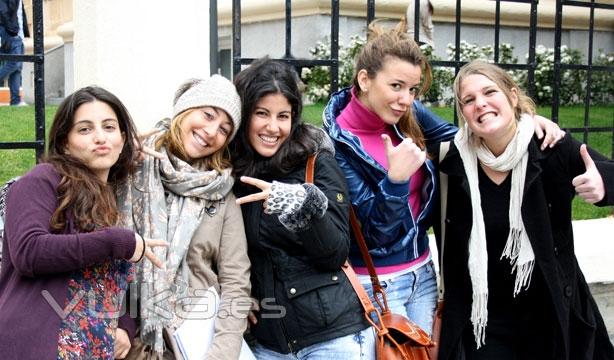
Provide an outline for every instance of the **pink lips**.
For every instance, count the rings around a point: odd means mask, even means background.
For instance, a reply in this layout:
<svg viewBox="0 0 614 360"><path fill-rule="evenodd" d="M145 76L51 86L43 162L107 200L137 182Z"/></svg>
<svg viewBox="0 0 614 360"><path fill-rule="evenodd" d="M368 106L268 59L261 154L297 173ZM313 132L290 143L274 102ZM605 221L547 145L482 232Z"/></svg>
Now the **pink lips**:
<svg viewBox="0 0 614 360"><path fill-rule="evenodd" d="M100 155L104 155L108 154L111 150L111 148L106 146L98 146L100 147L96 147L94 150L95 153Z"/></svg>
<svg viewBox="0 0 614 360"><path fill-rule="evenodd" d="M400 117L405 114L406 110L401 110L391 109L393 113L396 117Z"/></svg>

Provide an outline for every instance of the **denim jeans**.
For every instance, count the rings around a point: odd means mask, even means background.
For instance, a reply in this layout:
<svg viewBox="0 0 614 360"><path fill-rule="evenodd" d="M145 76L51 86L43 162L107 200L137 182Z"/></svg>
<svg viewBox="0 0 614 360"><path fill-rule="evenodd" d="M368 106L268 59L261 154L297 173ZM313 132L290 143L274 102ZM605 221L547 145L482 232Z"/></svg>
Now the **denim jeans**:
<svg viewBox="0 0 614 360"><path fill-rule="evenodd" d="M21 70L22 72L22 62L10 60L11 61L4 61L0 69L0 81L3 80L8 79L8 84L10 92L10 104L15 105L19 104L21 100L19 95L22 79ZM24 55L24 44L22 39L18 35L14 36L10 36L0 25L0 37L2 40L2 44L0 51L5 54L18 55Z"/></svg>
<svg viewBox="0 0 614 360"><path fill-rule="evenodd" d="M375 332L373 328L369 327L363 331L308 346L295 353L283 354L270 350L257 343L252 350L257 360L273 360L346 360L375 360Z"/></svg>
<svg viewBox="0 0 614 360"><path fill-rule="evenodd" d="M393 313L401 314L406 316L424 330L430 335L432 334L433 317L437 300L437 290L436 275L432 260L416 270L385 281L380 282L386 294L388 306ZM378 305L373 298L372 287L370 280L365 280L361 282L375 305Z"/></svg>

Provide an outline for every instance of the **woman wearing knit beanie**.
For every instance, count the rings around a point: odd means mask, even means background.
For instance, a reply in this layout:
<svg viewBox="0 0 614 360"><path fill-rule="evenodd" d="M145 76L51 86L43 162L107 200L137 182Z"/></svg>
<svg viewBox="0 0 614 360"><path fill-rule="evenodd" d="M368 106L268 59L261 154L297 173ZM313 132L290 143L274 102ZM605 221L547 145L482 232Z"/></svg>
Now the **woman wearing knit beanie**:
<svg viewBox="0 0 614 360"><path fill-rule="evenodd" d="M132 227L145 237L167 240L168 248L154 250L157 256L164 261L165 269L155 269L149 261L144 261L137 274L138 288L130 295L139 302L140 335L128 355L129 359L180 358L177 345L173 340L173 332L183 323L189 304L212 295L208 289L213 286L220 297L213 341L206 355L206 359L238 359L243 336L247 324L246 317L250 304L249 262L242 216L232 191L234 180L232 176L228 145L236 133L241 121L240 99L233 84L222 76L214 75L207 79L192 79L179 86L173 102L173 117L156 124L159 132L145 139L143 145L160 152L159 157L146 157L130 184L120 196L124 224Z"/></svg>
<svg viewBox="0 0 614 360"><path fill-rule="evenodd" d="M231 146L235 171L240 180L236 185L237 200L242 206L251 263L253 295L260 306L250 318L250 330L257 342L253 349L257 359L374 359L374 334L364 316L364 311L354 290L341 268L347 258L350 244L349 225L349 204L345 179L335 159L331 142L322 130L302 123L300 118L302 106L297 76L292 68L281 62L265 58L255 62L236 76L235 82L243 103L243 120L236 139ZM307 158L317 152L313 183L306 183L305 177Z"/></svg>

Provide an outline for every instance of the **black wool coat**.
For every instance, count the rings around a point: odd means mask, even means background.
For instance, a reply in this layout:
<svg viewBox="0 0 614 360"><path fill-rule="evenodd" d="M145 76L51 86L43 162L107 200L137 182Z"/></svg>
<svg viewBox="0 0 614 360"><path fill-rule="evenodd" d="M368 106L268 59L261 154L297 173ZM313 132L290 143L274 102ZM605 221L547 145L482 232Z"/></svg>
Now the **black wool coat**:
<svg viewBox="0 0 614 360"><path fill-rule="evenodd" d="M614 349L609 339L605 325L578 264L575 254L572 227L572 200L575 194L571 179L585 172L585 166L579 151L581 144L568 135L553 148L540 152L537 138L529 144L529 155L522 208L522 218L536 258L534 271L540 271L545 281L547 309L553 316L552 339L535 339L535 346L554 346L554 359L614 359ZM445 288L445 302L440 343L439 360L463 359L462 331L470 322L472 291L468 268L468 245L472 222L472 214L469 187L460 154L452 142L449 151L440 164L441 172L448 174L448 190L447 213L445 220L446 234L443 265ZM597 206L614 205L614 162L588 149L606 185L606 196ZM440 228L436 225L436 235L440 235Z"/></svg>

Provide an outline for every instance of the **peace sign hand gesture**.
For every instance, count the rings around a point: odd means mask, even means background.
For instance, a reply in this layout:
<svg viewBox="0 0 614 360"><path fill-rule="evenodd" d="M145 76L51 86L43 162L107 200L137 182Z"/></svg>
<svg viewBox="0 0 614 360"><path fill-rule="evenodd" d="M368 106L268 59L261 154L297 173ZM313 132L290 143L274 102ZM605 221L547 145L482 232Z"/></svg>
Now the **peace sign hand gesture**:
<svg viewBox="0 0 614 360"><path fill-rule="evenodd" d="M138 134L134 140L135 145L138 152L136 157L136 161L137 165L143 162L145 155L152 156L159 159L163 159L165 157L160 153L151 148L142 145L143 141L150 136L158 133L164 130L157 128L155 128L148 131Z"/></svg>
<svg viewBox="0 0 614 360"><path fill-rule="evenodd" d="M266 208L266 204L271 190L272 184L266 181L251 177L245 176L241 176L240 180L245 183L259 188L263 191L257 193L251 194L237 199L236 203L240 205L246 203L257 201L263 201L263 207Z"/></svg>
<svg viewBox="0 0 614 360"><path fill-rule="evenodd" d="M426 159L426 153L415 144L411 138L405 138L401 143L396 146L392 145L390 137L386 134L382 134L382 139L384 143L388 164L388 177L390 181L397 183L406 182L424 163Z"/></svg>

